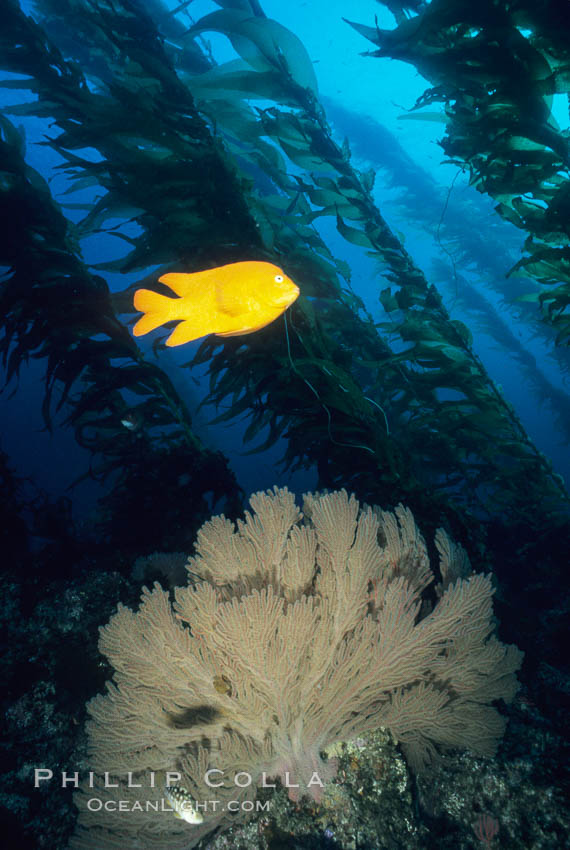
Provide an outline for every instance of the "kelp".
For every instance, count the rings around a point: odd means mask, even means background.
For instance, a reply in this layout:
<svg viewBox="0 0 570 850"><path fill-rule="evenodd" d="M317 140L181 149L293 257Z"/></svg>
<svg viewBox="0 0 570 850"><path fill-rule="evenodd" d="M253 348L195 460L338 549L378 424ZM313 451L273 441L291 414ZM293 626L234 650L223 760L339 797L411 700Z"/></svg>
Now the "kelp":
<svg viewBox="0 0 570 850"><path fill-rule="evenodd" d="M254 244L258 241L257 230L262 209L254 203L252 213L247 221L240 220L239 215L243 191L242 187L236 179L227 179L225 184L224 199L229 216L219 217L215 208L219 201L218 186L208 182L202 155L203 145L193 158L188 153L188 159L199 178L200 184L193 193L189 175L186 171L184 183L181 187L191 203L198 194L210 201L214 210L214 220L208 222L209 234L208 240L202 239L201 246L204 250L212 250L213 245L219 254L223 252L224 241L237 241L233 228L239 228L239 252L234 248L236 258L245 252L256 252L257 256L264 256ZM117 152L110 125L105 135L91 131L89 136L92 145L97 147L109 159L109 163L82 161L66 149L72 146L77 147L79 143L64 136L59 136L52 144L75 169L82 168L76 172L80 180L90 177L104 176L109 192L100 205L100 210L96 209L79 225L83 232L87 232L95 227L99 228L104 222L94 216L106 209L110 212L114 209L115 181L118 185L116 194L120 194L120 201L123 206L135 207L138 200L127 194L130 186L133 192L141 192L143 188L141 181L142 168L134 175L118 181ZM166 201L173 199L168 184L164 185L162 179L164 173L169 180L168 165L163 158L153 164L152 173L152 193L147 193L151 201L155 196L165 198L164 209L160 209L160 223L167 229L171 239L175 239L182 245L189 243L190 249L170 253L169 260L180 255L182 264L186 255L192 251L194 263L199 264L205 261L195 257L199 253L194 244L194 239L185 239L185 227L194 223L189 213L180 214L176 204L168 206ZM317 433L321 438L323 433L322 422L325 415L323 405L327 401L333 407L346 407L346 401L339 396L349 391L339 389L337 368L337 377L331 381L332 386L329 398L316 400L311 396L314 405L317 409L320 417L321 426ZM376 416L380 415L374 405L363 401L361 407L366 412L370 434L370 441L376 439ZM142 122L137 131L137 140L145 140L143 125L154 133L159 134L160 123L155 113L148 116L153 120ZM315 278L319 273L323 277L323 262L328 272L328 268L323 260L319 266L307 248L301 258L305 269L312 265L315 269ZM141 264L140 253L135 256L131 255L114 265L126 270L130 269L134 263L138 268ZM115 44L121 36L121 20L113 20L110 43ZM145 263L160 261L161 257L151 248L146 237ZM112 91L116 94L122 92L123 74L118 73L113 76ZM82 125L77 131L84 145L87 135L88 115L83 115L81 119ZM142 216L135 216L136 221L148 230L152 226L153 218ZM173 106L165 120L172 126L177 121ZM322 361L329 374L335 368L334 364L326 365L330 358L323 356ZM102 97L97 93L98 118L103 111ZM221 157L218 170L227 176L228 169ZM124 39L121 59L125 56L130 48L128 43ZM181 108L187 109L191 97L188 93L185 101L181 101ZM176 74L171 70L172 81L167 84L176 86ZM219 144L217 139L212 139L212 149L217 151ZM304 379L299 379L305 391L310 394L307 384ZM290 397L290 388L283 396L285 404ZM27 108L29 112L37 111L38 107L34 105ZM346 373L343 383L348 384L351 376ZM124 298L115 298L115 304L124 303ZM151 112L153 104L146 100L145 104ZM103 28L103 18L97 18L95 11L95 18ZM58 123L66 128L64 115ZM225 229L221 237L217 239L217 231ZM382 345L378 339L376 348L382 351ZM180 157L180 151L174 150L173 156ZM299 339L299 331L294 331L295 340ZM362 430L361 425L357 420L357 431ZM352 388L356 392L357 385L352 381ZM18 64L17 69L21 72L25 69ZM351 311L345 310L346 315L352 315ZM365 447L365 451L372 452L372 449ZM149 145L152 154L156 150ZM137 49L141 49L141 44L137 43ZM88 18L90 26L94 22ZM144 78L143 87L148 82ZM135 176L140 183L135 184ZM247 239L250 234L254 234L252 238ZM287 362L287 371L291 368ZM336 426L341 429L341 422ZM164 72L166 76L166 62Z"/></svg>
<svg viewBox="0 0 570 850"><path fill-rule="evenodd" d="M282 36L282 29L260 15L248 23L248 13L225 9L192 27L193 38L211 28L236 31L234 42L246 57L198 74L183 62L175 34L165 42L141 6L128 0L113 3L52 0L43 4L51 32L58 34L56 11L73 11L86 39L95 39L94 56L85 55L85 39L79 46L83 71L61 56L33 22L15 14L4 48L9 70L30 76L20 84L39 94L39 103L26 104L22 112L53 116L63 132L50 142L77 183L94 180L107 191L79 226L79 233L114 232L109 221L127 207L144 233L135 239L127 256L104 267L125 271L163 264L190 269L246 257L277 260L300 283L304 294L290 312L287 327L273 326L244 340L205 339L194 363L208 363L211 381L210 401L225 405L222 422L246 413L250 418L246 439L261 435L264 447L284 437L288 466L316 466L322 486L350 486L370 500L389 502L404 498L438 523L444 509L468 536L475 523L464 520L466 507L482 515L500 511L529 526L557 513L568 497L546 459L535 450L513 412L471 351L469 330L449 317L438 295L389 228L372 201L373 174L358 174L351 164L349 148L334 143L311 81L312 69L298 40ZM389 285L380 294L388 319L377 328L348 284L349 268L333 258L315 226L317 218L332 217L342 237L381 259ZM261 108L249 101L260 93L275 104ZM102 157L94 161L80 154L89 145ZM132 288L112 301L122 311ZM26 51L10 51L15 41L26 44Z"/></svg>
<svg viewBox="0 0 570 850"><path fill-rule="evenodd" d="M371 118L347 109L327 97L324 101L328 117L333 119L336 134L350 131L352 147L357 157L363 158L377 170L376 183L389 188L396 195L389 203L389 211L396 210L399 215L425 229L436 242L447 258L451 279L448 291L451 298L461 297L456 272L477 270L477 285L499 294L505 324L511 318L518 326L527 325L533 336L537 336L551 349L550 356L565 375L570 373L570 350L566 346L553 346L555 334L553 327L543 321L536 309L536 300L539 287L527 276L511 274L507 279L505 274L515 264L515 256L520 253L521 240L518 232L497 218L490 218L488 201L471 193L466 198L464 190L456 185L456 174L448 187L440 186L432 176L410 157L401 145L396 135ZM498 331L497 316L492 315L490 321ZM502 344L509 350L507 335L503 334ZM474 225L475 221L484 221L484 230ZM411 112L411 116L420 116L419 112ZM446 277L440 274L439 279L443 281ZM558 413L564 415L559 406ZM517 357L516 346L513 352Z"/></svg>
<svg viewBox="0 0 570 850"><path fill-rule="evenodd" d="M351 165L348 147L341 148L333 142L321 108L311 86L299 85L286 66L273 94L277 101L286 91L282 108L275 106L258 111L262 129L258 130L251 115L248 139L253 143L256 132L272 139L303 174L293 180L281 178L279 186L288 199L280 199L279 217L282 231L286 219L294 223L300 236L299 222L306 227L322 216L334 216L339 233L348 241L380 259L391 287L383 290L381 300L392 321L384 323L385 339L393 340L397 349L376 362L376 372L369 375L370 386L385 391L380 397L367 393L379 402L388 421L392 421L401 454L410 454L430 475L430 485L448 486L462 479L471 484L471 498L479 500L478 490L485 487L488 504L494 503L487 482L500 479L509 497L495 501L495 508L513 503L521 487L514 482L518 475L549 476L548 465L532 446L513 411L485 373L483 366L471 350L469 333L463 325L450 319L434 286L430 285L390 229L372 201L370 175L359 175ZM231 37L238 17L216 13L197 23L190 32L216 29ZM216 68L216 80L225 98L229 96L236 62ZM440 390L459 392L461 400L440 402ZM331 323L327 323L328 339L341 336ZM233 111L244 93L240 84L233 99ZM279 55L271 61L273 75L284 58ZM250 71L249 94L255 93L254 71ZM563 497L559 480L553 480L553 492ZM188 83L201 93L201 77ZM214 396L219 403L226 393L224 385ZM311 383L316 380L316 368L305 374ZM279 175L288 174L284 160L280 160ZM369 364L372 360L360 346L359 355ZM214 358L212 369L221 374L221 363ZM212 341L203 344L209 358ZM261 163L261 153L256 149L256 164ZM256 34L262 29L263 21L257 21ZM355 401L354 410L362 410L362 405ZM266 208L274 199L264 197ZM326 316L319 312L319 321L326 322ZM303 359L304 368L309 368L310 360ZM212 76L208 72L208 93Z"/></svg>
<svg viewBox="0 0 570 850"><path fill-rule="evenodd" d="M166 375L154 365L145 361L126 328L115 317L105 281L89 272L80 257L74 231L53 199L46 181L24 161L24 136L4 117L0 117L0 192L1 196L0 265L4 270L0 292L0 313L3 317L3 335L0 341L0 356L6 369L6 385L16 380L21 365L34 358L46 361L43 414L47 427L52 430L56 413L73 427L77 442L93 453L90 474L97 478L115 472L112 498L122 498L123 510L132 505L132 478L137 478L137 499L156 500L156 482L149 479L149 462L154 473L164 455L177 455L177 468L208 470L196 478L184 506L194 505L197 517L207 515L213 498L237 499L238 487L219 454L205 450L193 432L189 412ZM147 504L147 513L155 518L142 535L139 514L133 514L138 548L154 548L158 543L155 534L163 511L156 505ZM134 432L123 425L123 420L138 424ZM166 513L171 517L177 512L170 506ZM168 492L162 503L165 509L169 502Z"/></svg>
<svg viewBox="0 0 570 850"><path fill-rule="evenodd" d="M497 219L489 219L488 201L472 194L467 198L455 188L455 177L447 188L441 186L405 152L396 136L378 122L349 110L330 99L325 99L327 115L333 117L336 135L344 129L351 132L351 144L356 154L378 169L375 186L388 187L396 193L389 206L390 212L395 208L399 216L427 230L442 250L446 263L436 262L434 282L445 295L447 304L461 305L469 316L471 329L483 329L500 347L506 356L511 356L518 362L530 389L539 403L546 402L553 412L556 424L566 439L570 439L570 402L546 377L540 365L521 342L520 331L528 325L528 333L543 340L563 374L570 372L570 348L553 345L553 328L542 321L537 313L534 293L536 286L526 277L513 275L505 281L505 271L514 264L514 253L520 251L520 239L513 239L513 229ZM500 312L483 293L484 288L500 294ZM473 225L478 219L486 223L483 231ZM517 334L510 329L509 319L517 324Z"/></svg>
<svg viewBox="0 0 570 850"><path fill-rule="evenodd" d="M570 344L570 176L569 131L559 129L551 113L552 95L570 92L570 52L566 26L559 26L559 11L564 16L561 4L538 4L531 0L511 0L498 4L490 0L474 4L466 0L434 0L416 16L390 31L353 23L354 28L380 48L368 55L395 58L410 62L434 85L417 101L414 110L442 101L448 121L442 147L449 159L470 169L471 183L497 201L497 213L529 234L525 244L526 255L512 267L511 272L524 272L540 283L541 291L535 296L546 320L555 328L557 344Z"/></svg>
<svg viewBox="0 0 570 850"><path fill-rule="evenodd" d="M550 408L556 426L563 436L566 444L570 444L570 397L551 382L541 369L534 356L527 348L518 334L513 331L502 314L485 296L478 287L456 271L454 280L450 282L448 265L440 260L432 264L434 278L444 287L450 290L450 296L469 314L472 325L485 332L498 347L517 363L519 369L524 378L525 383L540 406Z"/></svg>

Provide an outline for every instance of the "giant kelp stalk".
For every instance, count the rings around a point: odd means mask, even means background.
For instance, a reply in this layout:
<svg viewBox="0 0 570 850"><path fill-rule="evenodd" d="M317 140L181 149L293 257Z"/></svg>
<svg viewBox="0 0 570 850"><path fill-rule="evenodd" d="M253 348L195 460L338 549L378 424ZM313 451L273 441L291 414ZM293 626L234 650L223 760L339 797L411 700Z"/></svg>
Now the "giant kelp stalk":
<svg viewBox="0 0 570 850"><path fill-rule="evenodd" d="M52 428L54 410L63 414L65 423L73 425L77 441L93 453L91 473L97 477L116 472L114 490L108 501L115 507L121 506L121 517L115 509L112 517L127 546L131 541L139 550L163 544L160 507L154 501L159 484L155 477L162 472L163 483L169 467L193 476L192 487L187 487L185 511L193 504L197 518L208 509L210 497L237 496L238 489L221 455L204 450L192 430L190 416L167 376L160 369L144 360L127 330L115 317L105 281L89 272L80 257L74 231L54 200L45 181L25 161L24 138L4 117L0 121L1 226L0 231L0 264L5 270L0 291L0 313L4 319L0 350L9 383L16 378L21 364L31 358L46 359L43 413L47 427ZM51 73L60 80L60 89L72 89L77 80L57 73L53 64ZM153 513L154 527L141 528L140 515ZM168 519L171 529L176 510L169 504ZM139 507L129 516L134 493ZM135 426L134 431L123 426L122 421ZM34 34L41 33L29 22Z"/></svg>
<svg viewBox="0 0 570 850"><path fill-rule="evenodd" d="M560 130L551 112L552 95L570 93L570 48L567 35L570 19L565 2L537 3L532 0L509 0L499 3L488 0L482 2L433 0L415 18L402 22L395 30L389 31L353 23L354 27L379 48L370 55L395 58L410 62L434 85L417 102L416 108L435 102L444 102L448 121L442 147L450 160L468 167L473 185L496 200L498 214L529 234L525 244L526 254L510 271L522 270L537 280L543 291L532 297L541 303L545 319L555 327L558 344L570 344L570 175L569 130Z"/></svg>
<svg viewBox="0 0 570 850"><path fill-rule="evenodd" d="M327 117L333 120L335 133L351 133L351 150L360 158L369 161L378 169L374 189L388 188L397 195L389 204L390 211L396 210L398 218L426 230L436 240L444 255L445 262L436 262L428 275L453 306L460 305L468 316L471 329L483 330L506 355L514 358L539 403L551 408L560 431L570 440L570 401L546 376L543 363L533 357L520 333L526 325L526 333L539 338L551 349L550 355L564 375L570 374L570 347L553 345L554 328L543 321L535 303L522 299L540 288L527 275L513 274L506 280L503 271L513 266L520 249L520 232L496 218L489 221L489 200L464 189L457 189L455 177L447 188L442 186L404 150L397 136L372 118L344 107L335 101L325 98ZM435 115L412 111L399 116L401 120L431 120ZM500 299L500 310L495 307L485 290L497 293ZM473 227L474 217L486 223L484 228ZM517 324L517 331L510 330L513 322Z"/></svg>
<svg viewBox="0 0 570 850"><path fill-rule="evenodd" d="M515 360L527 386L541 407L551 410L556 427L564 435L566 442L570 443L570 399L566 393L551 382L543 370L542 363L531 353L517 330L517 326L513 328L502 312L488 300L478 284L469 279L455 269L454 280L450 285L449 274L449 263L437 259L432 265L432 274L436 281L444 286L452 287L454 303L460 304L465 312L469 314L470 320L478 329L482 329L502 351L508 352L508 356ZM555 352L570 353L570 348L556 348ZM525 312L525 320L529 317Z"/></svg>
<svg viewBox="0 0 570 850"><path fill-rule="evenodd" d="M359 175L351 165L348 144L342 149L334 143L318 100L311 66L295 44L282 38L277 23L230 9L210 14L193 26L191 32L222 31L249 62L230 62L187 81L204 109L218 115L232 150L262 166L281 190L278 195L263 196L266 218L275 222L272 239L302 271L304 258L299 241L292 243L289 230L309 241L314 252L319 241L309 226L319 217L334 216L340 235L380 259L392 286L381 293L381 301L391 320L384 325L385 339L393 341L397 352L387 350L380 359L367 347L368 333L351 335L352 368L359 373L359 384L369 387L366 398L378 400L392 425L392 446L420 461L423 471L430 470L430 486L450 488L463 481L473 502L485 502L487 509L511 511L520 520L524 513L535 514L535 507L519 500L529 477L548 492L551 507L568 498L560 481L552 478L548 464L529 441L515 413L487 375L483 365L472 350L469 330L449 316L438 294L384 220L371 197L373 174ZM294 350L313 385L327 387L327 363L317 361L317 349L307 347L308 334L301 335ZM306 170L301 177L289 178L284 158L275 169L275 152L255 143L260 135L268 136L295 165ZM271 95L277 104L255 114L243 100L258 91ZM328 340L342 340L344 331L321 310L318 319L325 326ZM459 398L441 402L440 391L454 390ZM330 285L322 294L342 303L342 293L331 291ZM233 125L239 121L239 144L235 144ZM204 345L210 355L215 342L208 340ZM300 385L299 390L310 404L310 394ZM226 385L215 396L219 402L227 390ZM325 392L323 401L336 413ZM256 62L251 62L251 49L257 50ZM214 359L213 366L221 374L221 364Z"/></svg>
<svg viewBox="0 0 570 850"><path fill-rule="evenodd" d="M67 9L84 36L96 45L93 58L82 57L98 94L91 93L74 63L66 63L53 47L47 48L36 25L15 16L10 42L30 40L39 55L9 54L9 69L33 76L23 84L40 93L40 104L27 105L22 112L52 114L63 131L52 143L78 179L96 181L108 190L78 227L83 234L104 226L107 219L128 207L145 232L127 256L113 265L124 271L167 260L200 267L214 257L219 260L249 256L268 257L274 220L268 217L265 206L255 198L245 205L246 185L229 166L218 139L197 120L191 95L183 86L158 36L139 8L127 2L121 6L86 6L82 16L74 15L78 4L70 4ZM296 378L306 393L288 414L294 394L290 385L291 359L286 356L283 335L278 348L279 364L268 405L260 404L263 414L262 425L267 424L266 411L271 412L274 438L286 413L297 430L297 446L304 440L312 448L308 461L315 461L316 452L323 453L322 470L326 470L324 434L342 444L347 442L343 429L350 431L351 444L362 443L364 451L372 455L375 446L390 481L396 484L401 476L395 450L387 444L383 412L364 399L364 392L341 364L352 357L346 344L335 363L328 349L341 347L318 333L312 305L307 301L302 314L308 340L317 352L307 364L297 363L308 377ZM330 284L332 259L317 236L313 239L327 257L312 259L309 241L312 231L305 227L301 233L288 232L287 238L301 244L296 261ZM259 382L276 362L266 355L267 335L251 346L258 360L254 369L244 354L229 362L233 383L248 390L248 383L241 380L242 367ZM352 307L341 299L338 306L331 298L326 310L336 321L346 323L346 343L350 343ZM308 371L320 363L327 368L321 372L321 397L310 392ZM84 147L88 140L105 158L99 162L84 159L73 150ZM374 341L374 360L390 355L372 327L365 331ZM327 430L324 403L328 412L334 405L335 435ZM246 408L255 408L255 398L247 395ZM61 85L71 77L76 81L75 87ZM338 421L337 407L346 420ZM322 399L327 374L326 401ZM104 49L107 62L99 60ZM50 30L56 29L50 17ZM293 340L301 338L298 329Z"/></svg>

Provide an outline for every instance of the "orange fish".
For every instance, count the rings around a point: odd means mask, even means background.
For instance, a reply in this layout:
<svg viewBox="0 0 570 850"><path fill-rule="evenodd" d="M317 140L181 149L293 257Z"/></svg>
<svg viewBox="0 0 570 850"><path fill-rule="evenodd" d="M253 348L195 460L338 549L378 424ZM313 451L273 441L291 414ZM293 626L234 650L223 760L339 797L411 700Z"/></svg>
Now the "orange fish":
<svg viewBox="0 0 570 850"><path fill-rule="evenodd" d="M277 266L266 262L249 261L235 263L195 273L168 273L158 279L180 297L172 298L144 289L136 290L134 297L134 307L145 314L137 322L133 328L133 335L141 336L170 321L180 321L166 341L167 346L178 346L211 333L224 337L252 333L274 321L296 300L300 291L296 284Z"/></svg>

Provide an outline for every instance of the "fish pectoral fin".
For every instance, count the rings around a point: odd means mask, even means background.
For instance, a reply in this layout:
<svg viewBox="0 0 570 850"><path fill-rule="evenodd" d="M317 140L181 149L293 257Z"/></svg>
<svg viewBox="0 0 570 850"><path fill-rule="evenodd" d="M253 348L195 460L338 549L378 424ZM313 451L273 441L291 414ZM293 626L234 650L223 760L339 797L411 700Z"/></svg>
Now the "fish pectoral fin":
<svg viewBox="0 0 570 850"><path fill-rule="evenodd" d="M242 299L232 290L231 286L227 285L222 282L217 282L214 289L216 305L220 312L233 317L243 314L247 308Z"/></svg>

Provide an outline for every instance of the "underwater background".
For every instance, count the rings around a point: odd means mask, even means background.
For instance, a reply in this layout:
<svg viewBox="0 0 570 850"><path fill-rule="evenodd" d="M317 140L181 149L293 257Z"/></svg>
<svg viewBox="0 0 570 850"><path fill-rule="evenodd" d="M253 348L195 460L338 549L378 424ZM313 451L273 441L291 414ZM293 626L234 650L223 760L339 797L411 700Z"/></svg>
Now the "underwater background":
<svg viewBox="0 0 570 850"><path fill-rule="evenodd" d="M565 0L352 1L162 0L2 0L0 18L0 353L3 369L0 403L0 539L2 543L3 831L7 848L67 848L76 817L71 788L33 784L34 767L86 771L85 702L103 690L112 670L97 650L98 631L120 603L136 608L143 585L159 580L166 589L186 581L179 556L160 561L153 553L192 553L197 531L212 515L241 516L252 492L286 486L296 494L344 488L372 506L409 506L429 546L440 526L465 549L475 572L493 573L499 638L525 651L517 697L499 709L509 722L497 757L446 751L424 777L410 773L394 739L382 731L339 757L343 792L326 805L295 803L279 790L269 814L203 839L208 847L447 848L557 848L567 846L569 660L566 649L570 528L570 244L570 10ZM275 263L296 283L302 294L282 316L253 334L223 338L212 334L176 348L166 348L164 327L135 340L133 296L140 287L165 293L157 278L166 273L199 271L245 260Z"/></svg>

